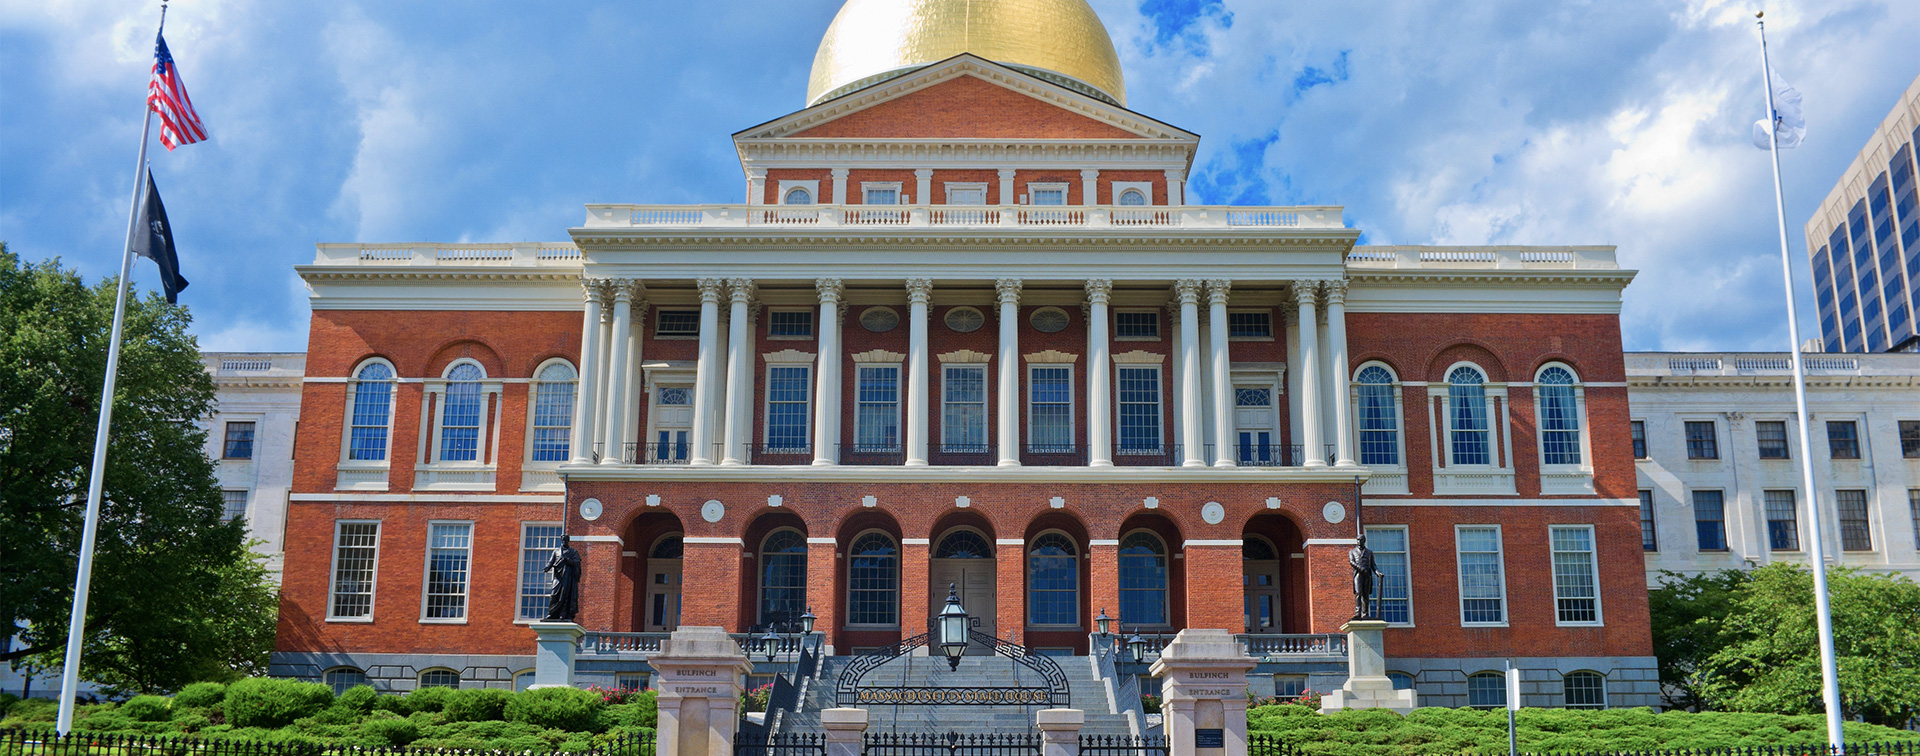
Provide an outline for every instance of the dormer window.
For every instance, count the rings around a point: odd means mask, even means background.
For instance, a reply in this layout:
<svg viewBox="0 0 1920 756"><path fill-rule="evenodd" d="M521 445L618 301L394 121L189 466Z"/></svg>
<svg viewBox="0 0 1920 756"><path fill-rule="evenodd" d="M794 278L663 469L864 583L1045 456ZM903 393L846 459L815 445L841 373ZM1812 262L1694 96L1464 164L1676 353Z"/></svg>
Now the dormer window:
<svg viewBox="0 0 1920 756"><path fill-rule="evenodd" d="M1144 193L1136 189L1129 189L1122 192L1119 197L1117 204L1123 206L1143 206L1147 204L1146 197Z"/></svg>
<svg viewBox="0 0 1920 756"><path fill-rule="evenodd" d="M801 188L795 188L786 192L782 200L782 204L789 205L806 205L813 204L813 199L811 194L808 190Z"/></svg>

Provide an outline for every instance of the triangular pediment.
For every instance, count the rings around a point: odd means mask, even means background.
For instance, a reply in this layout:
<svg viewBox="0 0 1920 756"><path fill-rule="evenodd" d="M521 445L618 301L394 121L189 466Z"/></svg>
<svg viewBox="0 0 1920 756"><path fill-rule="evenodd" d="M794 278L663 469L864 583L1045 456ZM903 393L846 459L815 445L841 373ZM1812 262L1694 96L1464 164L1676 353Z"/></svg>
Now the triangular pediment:
<svg viewBox="0 0 1920 756"><path fill-rule="evenodd" d="M770 139L1111 140L1143 139L1197 141L1197 135L1032 75L964 53L734 134L736 142Z"/></svg>

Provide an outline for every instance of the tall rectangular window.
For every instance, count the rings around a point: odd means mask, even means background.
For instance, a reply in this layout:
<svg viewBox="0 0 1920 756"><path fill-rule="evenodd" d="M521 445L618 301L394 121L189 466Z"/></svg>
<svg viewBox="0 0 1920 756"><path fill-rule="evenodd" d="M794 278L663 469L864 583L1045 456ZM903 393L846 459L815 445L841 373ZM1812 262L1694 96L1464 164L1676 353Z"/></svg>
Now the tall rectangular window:
<svg viewBox="0 0 1920 756"><path fill-rule="evenodd" d="M1412 622L1410 600L1410 578L1408 554L1407 531L1406 527L1370 527L1366 529L1368 545L1375 553L1376 569L1380 574L1376 592L1379 618L1390 623L1408 624Z"/></svg>
<svg viewBox="0 0 1920 756"><path fill-rule="evenodd" d="M533 428L531 458L532 462L562 462L570 458L571 428L575 397L575 374L571 367L555 362L542 369L534 386Z"/></svg>
<svg viewBox="0 0 1920 756"><path fill-rule="evenodd" d="M1647 442L1644 421L1631 421L1630 430L1632 445L1632 451L1634 459L1648 459Z"/></svg>
<svg viewBox="0 0 1920 756"><path fill-rule="evenodd" d="M392 370L383 363L369 363L361 368L352 389L352 415L348 459L352 461L385 461L387 457L388 426L393 389Z"/></svg>
<svg viewBox="0 0 1920 756"><path fill-rule="evenodd" d="M1484 385L1476 383L1454 383L1449 386L1449 401L1451 449L1450 464L1459 466L1488 465L1492 463L1489 438L1488 408Z"/></svg>
<svg viewBox="0 0 1920 756"><path fill-rule="evenodd" d="M1727 549L1723 504L1723 492L1718 490L1698 490L1691 492L1696 523L1697 546L1700 551L1723 551Z"/></svg>
<svg viewBox="0 0 1920 756"><path fill-rule="evenodd" d="M439 462L480 462L480 442L483 417L484 393L478 380L479 370L470 364L456 366L451 372L445 391L441 396L442 405L440 435Z"/></svg>
<svg viewBox="0 0 1920 756"><path fill-rule="evenodd" d="M253 446L255 431L255 421L230 421L225 424L225 434L223 448L223 459L251 459L253 455Z"/></svg>
<svg viewBox="0 0 1920 756"><path fill-rule="evenodd" d="M465 618L470 570L470 559L472 523L460 522L456 523L431 523L429 527L423 618L429 620L456 620Z"/></svg>
<svg viewBox="0 0 1920 756"><path fill-rule="evenodd" d="M1235 311L1228 313L1228 334L1230 339L1271 339L1273 335L1271 311Z"/></svg>
<svg viewBox="0 0 1920 756"><path fill-rule="evenodd" d="M987 451L986 428L985 378L986 366L982 364L946 365L942 371L942 393L941 442L943 451L959 453L979 453Z"/></svg>
<svg viewBox="0 0 1920 756"><path fill-rule="evenodd" d="M1650 552L1658 551L1658 545L1657 530L1653 502L1653 490L1639 490L1640 519L1643 547L1643 551Z"/></svg>
<svg viewBox="0 0 1920 756"><path fill-rule="evenodd" d="M900 368L896 365L868 366L857 367L856 404L856 447L858 451L896 451L900 449L899 420L899 380Z"/></svg>
<svg viewBox="0 0 1920 756"><path fill-rule="evenodd" d="M1718 459L1716 425L1711 421L1686 421L1685 426L1687 453L1689 459L1700 460Z"/></svg>
<svg viewBox="0 0 1920 756"><path fill-rule="evenodd" d="M1062 453L1073 451L1072 382L1072 369L1068 366L1029 366L1029 426L1028 431L1029 451L1037 453Z"/></svg>
<svg viewBox="0 0 1920 756"><path fill-rule="evenodd" d="M1120 451L1158 451L1161 447L1163 438L1162 423L1160 373L1158 367L1123 367L1117 370Z"/></svg>
<svg viewBox="0 0 1920 756"><path fill-rule="evenodd" d="M1836 501L1839 518L1843 551L1869 551L1873 549L1870 526L1867 494L1866 490L1837 490Z"/></svg>
<svg viewBox="0 0 1920 756"><path fill-rule="evenodd" d="M222 490L223 504L222 522L228 522L245 516L249 497L249 491L243 490Z"/></svg>
<svg viewBox="0 0 1920 756"><path fill-rule="evenodd" d="M522 536L517 617L522 620L538 620L546 617L552 584L552 578L545 568L554 551L558 549L565 537L561 525L550 523L524 523Z"/></svg>
<svg viewBox="0 0 1920 756"><path fill-rule="evenodd" d="M1590 525L1567 525L1550 527L1557 622L1561 624L1596 624L1600 622L1596 552L1594 540L1594 528Z"/></svg>
<svg viewBox="0 0 1920 756"><path fill-rule="evenodd" d="M1462 608L1462 623L1469 625L1503 624L1506 620L1504 608L1505 592L1500 528L1496 526L1456 526L1456 539Z"/></svg>
<svg viewBox="0 0 1920 756"><path fill-rule="evenodd" d="M810 388L810 367L805 365L778 365L769 367L765 426L766 444L770 450L803 450L808 448L808 423Z"/></svg>
<svg viewBox="0 0 1920 756"><path fill-rule="evenodd" d="M1830 421L1826 423L1831 459L1860 459L1860 449L1857 431L1857 424L1853 421Z"/></svg>
<svg viewBox="0 0 1920 756"><path fill-rule="evenodd" d="M371 617L376 573L377 553L380 523L376 521L337 521L336 528L329 615L329 619L362 619Z"/></svg>
<svg viewBox="0 0 1920 756"><path fill-rule="evenodd" d="M1798 534L1796 492L1792 490L1767 490L1763 492L1770 549L1777 551L1796 551L1800 549Z"/></svg>
<svg viewBox="0 0 1920 756"><path fill-rule="evenodd" d="M1397 467L1401 464L1398 449L1398 414L1393 375L1385 368L1378 365L1368 365L1360 370L1356 378L1356 387L1361 465Z"/></svg>
<svg viewBox="0 0 1920 756"><path fill-rule="evenodd" d="M1917 544L1920 544L1920 489L1909 489L1909 497L1910 517L1913 528L1914 539Z"/></svg>
<svg viewBox="0 0 1920 756"><path fill-rule="evenodd" d="M813 320L811 310L774 310L769 312L769 336L776 338L808 338L812 336Z"/></svg>
<svg viewBox="0 0 1920 756"><path fill-rule="evenodd" d="M1784 460L1790 457L1785 421L1757 421L1755 427L1759 458L1770 460Z"/></svg>
<svg viewBox="0 0 1920 756"><path fill-rule="evenodd" d="M1120 339L1154 340L1159 338L1159 313L1152 311L1117 311L1114 315L1115 324L1114 337Z"/></svg>
<svg viewBox="0 0 1920 756"><path fill-rule="evenodd" d="M699 336L700 314L697 310L663 310L656 312L655 336L667 338L690 338Z"/></svg>
<svg viewBox="0 0 1920 756"><path fill-rule="evenodd" d="M1899 421L1898 426L1901 446L1902 456L1909 459L1920 458L1920 421L1904 421Z"/></svg>

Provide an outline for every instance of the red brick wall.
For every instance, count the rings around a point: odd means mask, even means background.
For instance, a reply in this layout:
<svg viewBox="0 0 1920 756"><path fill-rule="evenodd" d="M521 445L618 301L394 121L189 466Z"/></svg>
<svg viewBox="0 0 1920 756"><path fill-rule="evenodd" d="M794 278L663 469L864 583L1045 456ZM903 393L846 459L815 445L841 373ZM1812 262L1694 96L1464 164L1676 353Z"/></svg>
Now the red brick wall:
<svg viewBox="0 0 1920 756"><path fill-rule="evenodd" d="M964 76L912 92L794 134L793 138L913 138L936 139L972 138L1049 139L1093 139L1138 138L1138 135L972 76Z"/></svg>

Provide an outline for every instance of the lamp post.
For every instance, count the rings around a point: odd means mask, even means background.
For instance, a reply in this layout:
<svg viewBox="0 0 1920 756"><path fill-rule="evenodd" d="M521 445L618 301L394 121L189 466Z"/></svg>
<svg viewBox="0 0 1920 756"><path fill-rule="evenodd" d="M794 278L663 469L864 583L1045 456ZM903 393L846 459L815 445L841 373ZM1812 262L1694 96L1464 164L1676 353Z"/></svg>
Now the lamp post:
<svg viewBox="0 0 1920 756"><path fill-rule="evenodd" d="M767 630L759 639L767 662L772 663L776 655L780 641L779 637L773 630L770 623Z"/></svg>
<svg viewBox="0 0 1920 756"><path fill-rule="evenodd" d="M1110 624L1113 620L1107 614L1103 606L1098 616L1095 619L1098 635L1104 637L1110 635Z"/></svg>
<svg viewBox="0 0 1920 756"><path fill-rule="evenodd" d="M1145 639L1140 636L1137 630L1125 641L1128 647L1133 661L1137 664L1143 661L1147 643Z"/></svg>
<svg viewBox="0 0 1920 756"><path fill-rule="evenodd" d="M811 611L810 605L800 618L802 623L802 631L803 635L810 635L814 630L815 623L817 618Z"/></svg>
<svg viewBox="0 0 1920 756"><path fill-rule="evenodd" d="M969 644L969 618L958 599L956 585L950 584L949 595L945 605L939 615L940 646L950 665L950 670L956 670L961 657Z"/></svg>

